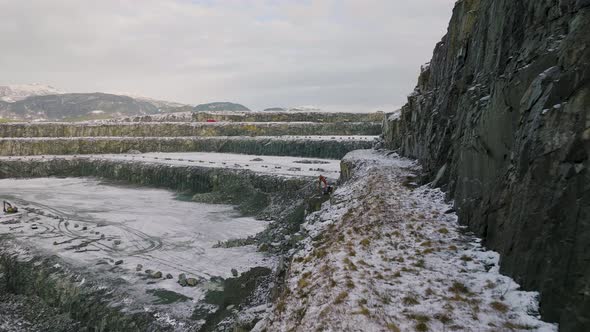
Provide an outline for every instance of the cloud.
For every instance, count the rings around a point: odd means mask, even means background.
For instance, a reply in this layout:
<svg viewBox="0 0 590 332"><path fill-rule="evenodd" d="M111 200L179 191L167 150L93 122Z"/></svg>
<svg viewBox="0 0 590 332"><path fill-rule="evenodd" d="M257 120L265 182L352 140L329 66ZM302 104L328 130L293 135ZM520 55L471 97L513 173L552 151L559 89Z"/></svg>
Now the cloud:
<svg viewBox="0 0 590 332"><path fill-rule="evenodd" d="M70 0L32 0L24 1L0 0L0 44L0 70L4 83L42 82L70 91L126 91L158 98L194 103L221 100L237 101L257 109L273 106L314 105L362 109L401 105L415 84L419 66L430 59L434 45L444 35L454 0L168 0L110 0L92 1Z"/></svg>

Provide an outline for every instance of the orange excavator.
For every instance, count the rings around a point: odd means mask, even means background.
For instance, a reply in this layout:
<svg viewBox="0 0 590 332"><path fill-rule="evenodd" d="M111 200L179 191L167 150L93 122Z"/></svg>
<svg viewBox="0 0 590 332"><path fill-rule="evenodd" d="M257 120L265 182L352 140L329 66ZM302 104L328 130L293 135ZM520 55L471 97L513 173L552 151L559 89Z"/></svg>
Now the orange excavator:
<svg viewBox="0 0 590 332"><path fill-rule="evenodd" d="M328 195L332 193L333 191L333 186L329 185L326 178L322 175L320 175L319 178L319 187L322 192L323 195Z"/></svg>
<svg viewBox="0 0 590 332"><path fill-rule="evenodd" d="M18 208L10 203L6 201L3 201L3 212L7 214L13 214L18 212Z"/></svg>

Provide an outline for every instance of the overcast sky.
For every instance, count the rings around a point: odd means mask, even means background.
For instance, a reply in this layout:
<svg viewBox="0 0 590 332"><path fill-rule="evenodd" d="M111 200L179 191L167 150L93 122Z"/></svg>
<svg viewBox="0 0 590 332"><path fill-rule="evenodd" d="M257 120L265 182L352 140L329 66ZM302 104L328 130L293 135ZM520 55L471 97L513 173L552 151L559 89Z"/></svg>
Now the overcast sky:
<svg viewBox="0 0 590 332"><path fill-rule="evenodd" d="M415 85L420 65L430 60L435 43L445 34L454 0L124 0L0 0L0 84L45 83L69 92L126 92L192 104L214 101L235 101L255 109L277 106L314 105L329 109L363 110L391 109L402 104Z"/></svg>

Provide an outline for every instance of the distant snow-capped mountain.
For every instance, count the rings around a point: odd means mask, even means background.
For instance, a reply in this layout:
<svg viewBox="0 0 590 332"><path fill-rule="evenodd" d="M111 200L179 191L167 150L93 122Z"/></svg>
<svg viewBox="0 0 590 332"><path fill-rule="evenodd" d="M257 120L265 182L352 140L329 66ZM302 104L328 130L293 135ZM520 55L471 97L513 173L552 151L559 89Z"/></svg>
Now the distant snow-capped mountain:
<svg viewBox="0 0 590 332"><path fill-rule="evenodd" d="M22 100L32 96L43 96L50 95L63 94L63 91L48 85L35 83L33 84L9 85L0 85L0 100L7 102L14 102Z"/></svg>
<svg viewBox="0 0 590 332"><path fill-rule="evenodd" d="M109 92L115 95L126 96L130 97L136 100L147 102L148 102L161 108L174 108L186 106L188 105L176 102L175 102L157 99L152 98L141 95L135 93L121 92Z"/></svg>
<svg viewBox="0 0 590 332"><path fill-rule="evenodd" d="M76 121L104 119L127 116L140 116L171 112L191 111L192 107L180 103L158 100L141 96L123 93L110 94L97 92L89 93L68 93L47 85L37 84L25 84L23 85L10 85L0 86L0 119L6 119L14 121Z"/></svg>

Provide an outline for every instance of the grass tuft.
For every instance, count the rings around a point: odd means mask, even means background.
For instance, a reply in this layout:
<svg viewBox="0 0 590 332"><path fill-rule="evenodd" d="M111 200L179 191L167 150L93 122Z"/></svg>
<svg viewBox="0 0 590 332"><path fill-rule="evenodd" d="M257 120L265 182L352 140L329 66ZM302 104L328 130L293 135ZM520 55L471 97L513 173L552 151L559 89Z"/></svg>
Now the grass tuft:
<svg viewBox="0 0 590 332"><path fill-rule="evenodd" d="M355 288L355 285L353 281L351 280L353 279L348 279L346 283L346 286L351 289Z"/></svg>
<svg viewBox="0 0 590 332"><path fill-rule="evenodd" d="M348 297L349 293L346 291L342 291L344 292L339 293L335 299L334 302L334 304L339 304L343 303L346 298Z"/></svg>
<svg viewBox="0 0 590 332"><path fill-rule="evenodd" d="M493 301L495 302L491 302L490 305L493 309L499 312L504 313L508 312L509 308L506 304L502 303L503 302Z"/></svg>
<svg viewBox="0 0 590 332"><path fill-rule="evenodd" d="M410 306L417 305L420 303L416 297L414 296L407 296L402 299L402 303L406 306Z"/></svg>
<svg viewBox="0 0 590 332"><path fill-rule="evenodd" d="M417 324L416 323L415 330L419 332L425 332L429 331L429 328L427 324L425 323L421 322Z"/></svg>
<svg viewBox="0 0 590 332"><path fill-rule="evenodd" d="M387 326L388 330L392 332L401 332L400 328L395 324L393 323L388 323Z"/></svg>
<svg viewBox="0 0 590 332"><path fill-rule="evenodd" d="M367 247L370 245L371 241L369 238L366 238L360 241L360 245L366 248Z"/></svg>
<svg viewBox="0 0 590 332"><path fill-rule="evenodd" d="M473 261L473 258L469 256L465 255L462 255L460 259L465 262Z"/></svg>
<svg viewBox="0 0 590 332"><path fill-rule="evenodd" d="M462 283L458 282L454 282L452 286L448 289L452 292L457 293L467 294L470 292L468 287Z"/></svg>

